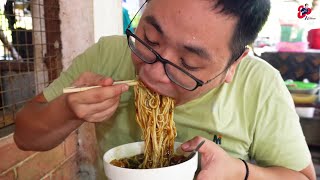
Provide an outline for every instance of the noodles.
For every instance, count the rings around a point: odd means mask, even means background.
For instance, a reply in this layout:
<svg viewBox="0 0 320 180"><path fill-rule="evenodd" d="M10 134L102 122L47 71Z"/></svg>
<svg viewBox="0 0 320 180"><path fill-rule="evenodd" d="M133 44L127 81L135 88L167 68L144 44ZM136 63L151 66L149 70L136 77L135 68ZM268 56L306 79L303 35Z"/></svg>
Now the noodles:
<svg viewBox="0 0 320 180"><path fill-rule="evenodd" d="M116 166L124 168L137 169L142 168L141 165L143 162L144 158L144 154L140 154L127 158L117 159L111 160L113 161L109 162L115 166ZM185 162L187 159L188 158L183 155L181 155L175 154L171 159L170 157L170 162L169 166L176 165Z"/></svg>
<svg viewBox="0 0 320 180"><path fill-rule="evenodd" d="M110 163L116 166L120 167L136 169L142 169L157 168L164 167L181 163L187 159L182 155L174 154L174 140L176 136L176 130L175 125L173 119L173 115L174 101L172 98L163 96L151 91L144 86L142 82L138 82L138 84L135 88L135 100L136 116L136 120L140 127L142 131L142 139L144 140L145 146L144 154L137 155L132 157L112 160Z"/></svg>
<svg viewBox="0 0 320 180"><path fill-rule="evenodd" d="M144 159L143 163L141 164L139 168L154 168L165 167L170 165L170 160L173 156L174 152L174 140L176 136L176 130L175 125L173 119L173 115L174 101L172 98L163 96L151 91L144 86L140 81L136 87L135 85L135 98L136 116L136 120L140 127L142 131L142 138L145 142Z"/></svg>

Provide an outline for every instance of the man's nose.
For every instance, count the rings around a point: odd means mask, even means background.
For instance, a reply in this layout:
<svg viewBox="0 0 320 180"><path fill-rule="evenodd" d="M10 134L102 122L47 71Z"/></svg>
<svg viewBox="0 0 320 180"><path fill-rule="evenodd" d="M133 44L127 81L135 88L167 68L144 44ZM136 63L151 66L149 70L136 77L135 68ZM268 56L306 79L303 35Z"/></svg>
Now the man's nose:
<svg viewBox="0 0 320 180"><path fill-rule="evenodd" d="M167 64L162 63L160 59L158 59L157 62L153 63L150 67L152 69L148 72L151 72L152 77L153 75L154 80L156 80L162 83L170 83L171 80L170 80L165 71L165 66L169 65ZM174 48L166 47L165 48L159 49L157 49L158 52L162 58L167 60L170 61L173 59L176 59L176 54L173 49ZM173 63L175 63L174 61Z"/></svg>
<svg viewBox="0 0 320 180"><path fill-rule="evenodd" d="M159 61L156 62L152 64L149 64L148 66L150 74L154 80L162 83L170 83L170 79L168 77L165 72L164 65Z"/></svg>

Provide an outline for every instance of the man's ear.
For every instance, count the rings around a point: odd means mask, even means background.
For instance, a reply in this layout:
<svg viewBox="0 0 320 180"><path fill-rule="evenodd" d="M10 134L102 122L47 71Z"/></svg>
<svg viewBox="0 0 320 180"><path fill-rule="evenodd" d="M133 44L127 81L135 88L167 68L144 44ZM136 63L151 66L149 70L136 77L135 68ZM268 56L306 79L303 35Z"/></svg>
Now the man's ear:
<svg viewBox="0 0 320 180"><path fill-rule="evenodd" d="M237 67L244 57L246 57L249 52L249 48L246 48L245 50L239 58L232 64L228 70L225 80L226 83L230 83L231 82L233 78Z"/></svg>

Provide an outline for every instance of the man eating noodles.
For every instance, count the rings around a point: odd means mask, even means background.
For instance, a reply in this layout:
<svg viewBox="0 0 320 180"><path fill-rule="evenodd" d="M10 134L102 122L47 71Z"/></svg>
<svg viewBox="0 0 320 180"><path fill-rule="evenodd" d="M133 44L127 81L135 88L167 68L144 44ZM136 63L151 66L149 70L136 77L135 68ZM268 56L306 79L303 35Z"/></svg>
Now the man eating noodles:
<svg viewBox="0 0 320 180"><path fill-rule="evenodd" d="M58 145L73 131L85 122L96 123L96 133L99 149L99 164L97 164L97 179L104 179L102 160L102 154L112 147L131 142L140 141L141 133L135 118L134 94L133 89L124 84L112 85L114 80L126 80L135 79L137 74L146 87L161 95L175 99L174 120L177 131L176 141L185 143L181 147L186 151L192 151L204 138L206 141L199 151L201 155L201 168L197 179L268 179L315 179L315 174L309 151L290 95L278 71L257 57L249 56L246 46L252 44L267 19L270 9L270 1L264 0L149 0L146 4L139 24L135 32L127 29L126 36L115 36L105 37L74 59L72 65L41 93L34 98L17 114L14 138L19 148L24 150L43 151L51 149ZM73 86L103 86L82 92L63 94L63 88Z"/></svg>

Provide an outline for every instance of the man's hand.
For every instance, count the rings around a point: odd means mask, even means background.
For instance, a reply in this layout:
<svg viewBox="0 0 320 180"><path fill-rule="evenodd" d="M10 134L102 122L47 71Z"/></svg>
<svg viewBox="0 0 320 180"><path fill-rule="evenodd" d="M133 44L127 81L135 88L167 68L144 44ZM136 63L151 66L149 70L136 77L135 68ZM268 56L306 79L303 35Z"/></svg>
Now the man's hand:
<svg viewBox="0 0 320 180"><path fill-rule="evenodd" d="M122 93L128 91L128 85L125 84L113 85L113 81L111 78L107 78L100 75L89 72L85 72L72 84L75 86L96 86L98 85L103 87L99 88L96 88L81 92L69 94L67 97L67 103L71 111L75 114L76 118L89 122L100 122L111 117L116 110L119 104L120 97Z"/></svg>
<svg viewBox="0 0 320 180"><path fill-rule="evenodd" d="M240 180L244 179L245 175L245 166L240 159L236 159L230 156L221 148L213 142L207 139L198 136L186 142L182 146L182 150L186 151L190 151L194 150L201 141L205 140L205 142L198 151L201 155L201 170L197 177L197 180L209 180L207 179L214 180L235 180L239 179Z"/></svg>
<svg viewBox="0 0 320 180"><path fill-rule="evenodd" d="M213 142L204 138L200 137L196 137L186 142L181 146L182 150L186 151L190 151L194 150L201 141L205 140L205 142L198 151L201 155L201 170L196 180L244 180L246 171L244 163L239 159L234 158L230 156L220 147ZM249 179L269 180L270 179L276 180L289 179L296 179L307 180L305 179L315 180L316 178L315 170L312 161L306 168L299 172L282 167L262 167L258 166L248 163L250 171L249 175Z"/></svg>

